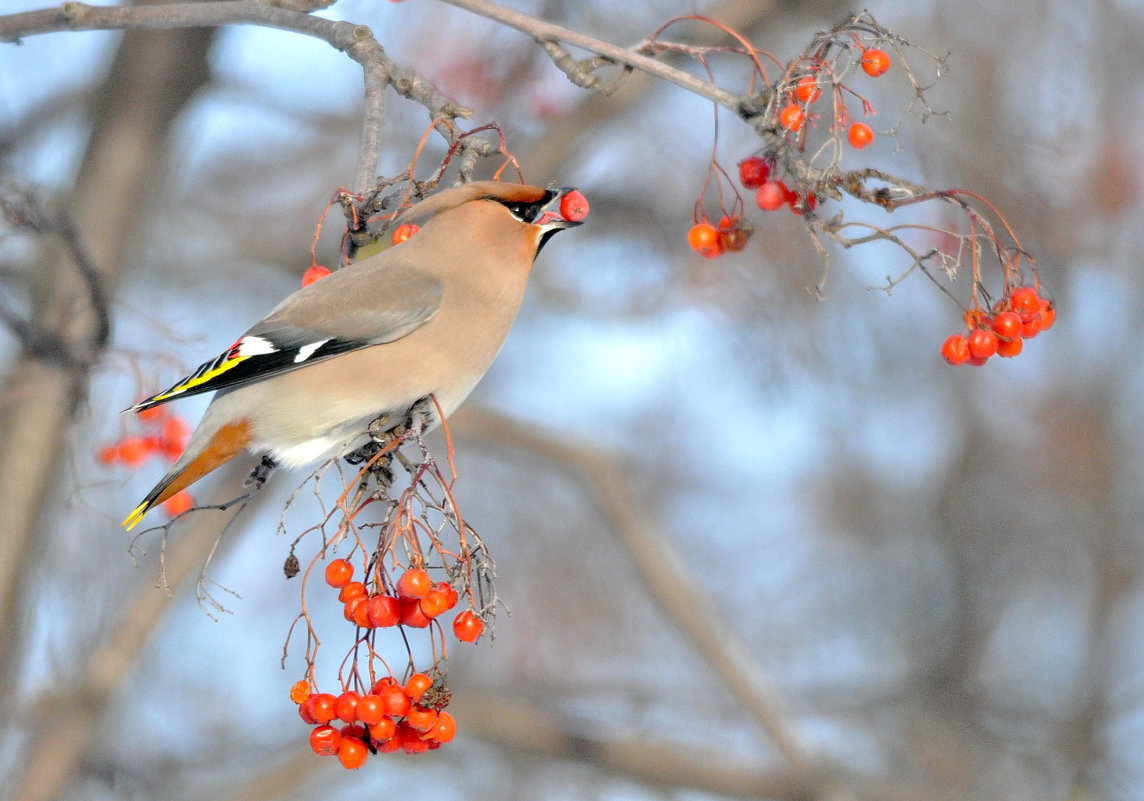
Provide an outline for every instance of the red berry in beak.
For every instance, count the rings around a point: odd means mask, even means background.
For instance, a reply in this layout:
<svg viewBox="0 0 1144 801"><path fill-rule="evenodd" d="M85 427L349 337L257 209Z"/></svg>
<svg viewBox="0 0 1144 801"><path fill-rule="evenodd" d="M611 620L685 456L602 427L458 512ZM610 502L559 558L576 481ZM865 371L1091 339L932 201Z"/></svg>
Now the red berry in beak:
<svg viewBox="0 0 1144 801"><path fill-rule="evenodd" d="M585 196L577 190L573 190L562 196L560 204L560 213L563 218L570 222L580 222L585 219L589 211L589 204Z"/></svg>

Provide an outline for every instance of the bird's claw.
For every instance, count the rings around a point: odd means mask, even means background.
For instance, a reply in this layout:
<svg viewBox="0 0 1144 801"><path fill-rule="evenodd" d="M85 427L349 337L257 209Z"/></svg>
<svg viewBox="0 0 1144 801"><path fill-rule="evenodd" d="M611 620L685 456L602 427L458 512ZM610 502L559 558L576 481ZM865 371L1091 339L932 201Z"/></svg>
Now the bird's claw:
<svg viewBox="0 0 1144 801"><path fill-rule="evenodd" d="M245 481L243 486L253 486L257 489L261 489L277 465L269 455L264 454L260 463L251 472Z"/></svg>

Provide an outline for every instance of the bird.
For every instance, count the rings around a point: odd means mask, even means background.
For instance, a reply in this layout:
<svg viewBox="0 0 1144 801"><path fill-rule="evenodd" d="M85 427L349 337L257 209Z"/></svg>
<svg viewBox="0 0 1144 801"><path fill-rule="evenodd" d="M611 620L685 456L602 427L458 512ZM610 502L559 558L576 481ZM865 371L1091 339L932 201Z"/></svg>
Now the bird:
<svg viewBox="0 0 1144 801"><path fill-rule="evenodd" d="M135 413L191 395L216 392L182 454L121 525L131 530L149 510L241 454L262 455L264 467L296 468L349 454L367 442L370 424L382 419L401 426L420 408L425 430L435 427L462 403L489 368L501 348L522 303L535 256L556 232L582 224L589 210L586 198L572 186L557 189L495 181L474 181L443 190L412 206L399 220L421 226L409 239L351 264L291 294L222 352L170 387L123 410Z"/></svg>

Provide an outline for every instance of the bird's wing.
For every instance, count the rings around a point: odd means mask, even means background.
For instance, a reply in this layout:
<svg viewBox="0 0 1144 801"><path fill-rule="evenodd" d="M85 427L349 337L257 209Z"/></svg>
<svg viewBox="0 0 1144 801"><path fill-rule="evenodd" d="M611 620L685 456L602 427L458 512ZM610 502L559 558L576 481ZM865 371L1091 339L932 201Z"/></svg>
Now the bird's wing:
<svg viewBox="0 0 1144 801"><path fill-rule="evenodd" d="M140 401L126 411L136 412L180 398L258 381L358 349L400 340L427 322L440 307L443 285L434 277L413 267L390 266L380 269L375 257L334 273L293 294L222 353L165 390Z"/></svg>

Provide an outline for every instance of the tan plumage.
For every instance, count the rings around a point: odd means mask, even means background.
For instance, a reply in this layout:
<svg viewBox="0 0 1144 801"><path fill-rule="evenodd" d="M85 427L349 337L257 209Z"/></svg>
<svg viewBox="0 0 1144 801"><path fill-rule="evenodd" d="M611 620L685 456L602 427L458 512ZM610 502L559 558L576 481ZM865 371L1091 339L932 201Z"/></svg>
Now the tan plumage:
<svg viewBox="0 0 1144 801"><path fill-rule="evenodd" d="M241 453L267 454L277 465L295 467L348 452L362 443L367 425L384 413L399 425L417 401L433 396L446 416L458 407L488 369L505 339L523 299L532 263L543 242L554 232L580 223L587 209L568 202L584 198L572 189L553 190L495 182L475 182L439 193L413 207L404 218L421 224L421 230L406 242L340 270L286 298L228 350L173 387L131 407L135 412L189 394L218 390L183 455L124 523L129 529L151 508Z"/></svg>

